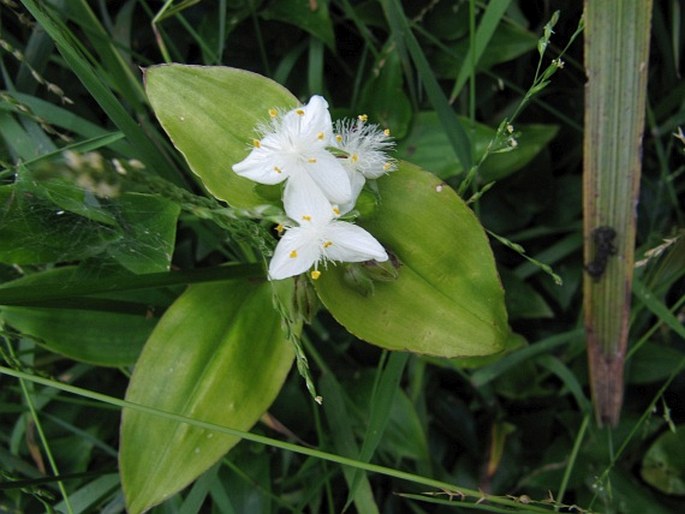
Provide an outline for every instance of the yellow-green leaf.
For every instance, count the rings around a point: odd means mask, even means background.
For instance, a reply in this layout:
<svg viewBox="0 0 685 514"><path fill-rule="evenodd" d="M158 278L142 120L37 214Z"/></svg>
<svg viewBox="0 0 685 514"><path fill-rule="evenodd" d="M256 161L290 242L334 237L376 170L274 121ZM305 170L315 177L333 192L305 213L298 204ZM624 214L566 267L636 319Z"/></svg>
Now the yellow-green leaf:
<svg viewBox="0 0 685 514"><path fill-rule="evenodd" d="M398 170L378 180L379 204L372 214L357 221L378 239L399 261L397 280L375 282L372 294L363 295L345 281L344 266L330 267L317 282L317 290L322 301L336 319L352 333L373 344L393 350L403 350L446 357L488 355L500 351L509 333L503 291L495 266L494 257L483 229L473 213L451 188L429 173L402 161Z"/></svg>
<svg viewBox="0 0 685 514"><path fill-rule="evenodd" d="M193 285L168 309L149 338L134 371L126 396L127 400L204 421L247 431L270 405L279 391L292 362L293 352L281 329L279 316L273 308L270 284L236 281ZM120 471L129 514L138 514L161 502L187 485L222 457L239 439L137 411L124 410L121 430Z"/></svg>
<svg viewBox="0 0 685 514"><path fill-rule="evenodd" d="M290 108L297 105L297 100L289 91L270 79L247 71L228 67L171 64L149 67L145 73L146 91L155 114L175 145L185 157L192 171L197 174L210 193L233 206L248 208L267 203L266 199L255 193L254 182L237 175L232 171L232 166L247 156L258 125L269 121L268 110L274 108Z"/></svg>

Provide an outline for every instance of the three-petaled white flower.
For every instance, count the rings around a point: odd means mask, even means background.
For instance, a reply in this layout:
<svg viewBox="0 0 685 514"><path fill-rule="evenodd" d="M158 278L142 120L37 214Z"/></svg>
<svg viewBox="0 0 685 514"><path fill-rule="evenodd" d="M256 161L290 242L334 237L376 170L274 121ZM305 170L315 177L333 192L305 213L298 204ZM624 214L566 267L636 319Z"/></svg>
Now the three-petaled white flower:
<svg viewBox="0 0 685 514"><path fill-rule="evenodd" d="M341 211L320 196L311 197L300 191L296 191L294 195L284 202L286 212L298 225L288 229L278 243L269 266L269 279L274 280L283 279L303 273L314 267L311 276L316 280L320 274L318 267L319 263L328 261L359 262L374 260L382 262L388 260L388 255L380 243L365 230L351 223L338 220Z"/></svg>
<svg viewBox="0 0 685 514"><path fill-rule="evenodd" d="M390 137L389 130L381 130L379 126L374 124L367 124L367 115L361 115L355 120L346 119L336 121L334 128L335 135L333 145L343 153L342 163L348 173L352 190L352 202L340 204L343 210L349 210L354 207L355 202L367 179L376 179L396 168L396 163L394 159L389 158L387 153L395 147L394 142Z"/></svg>
<svg viewBox="0 0 685 514"><path fill-rule="evenodd" d="M233 170L238 174L259 183L270 185L278 184L287 179L284 194L284 202L298 190L306 190L309 196L322 195L334 204L345 204L353 201L350 179L340 160L326 149L332 145L332 123L326 100L320 96L313 96L307 104L284 113L270 109L271 123L260 127L261 138L253 140L254 147L249 155L242 161L233 166Z"/></svg>
<svg viewBox="0 0 685 514"><path fill-rule="evenodd" d="M269 279L278 280L301 274L313 268L311 275L314 280L320 276L318 265L329 261L358 262L370 260L385 261L389 258L381 244L365 230L351 223L339 220L339 216L353 208L366 179L375 179L395 168L395 161L386 155L394 146L387 130L383 131L376 125L366 125L366 116L361 116L355 121L336 122L335 137L327 102L320 96L313 96L306 105L287 111L270 110L271 122L258 127L260 134L253 142L254 147L246 158L232 167L237 174L262 184L273 185L286 181L283 196L285 213L295 223L287 229L277 245L269 266Z"/></svg>

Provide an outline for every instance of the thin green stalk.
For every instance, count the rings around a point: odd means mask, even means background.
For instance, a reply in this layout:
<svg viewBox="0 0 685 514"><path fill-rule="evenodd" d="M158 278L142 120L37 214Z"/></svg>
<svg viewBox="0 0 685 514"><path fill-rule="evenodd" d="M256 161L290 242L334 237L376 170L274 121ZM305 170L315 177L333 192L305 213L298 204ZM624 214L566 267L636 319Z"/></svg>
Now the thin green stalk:
<svg viewBox="0 0 685 514"><path fill-rule="evenodd" d="M260 56L264 70L266 76L271 77L271 74L269 62L260 27L254 4L254 0L248 0L250 15L253 25L258 46Z"/></svg>
<svg viewBox="0 0 685 514"><path fill-rule="evenodd" d="M60 476L60 472L55 460L44 432L31 395L28 389L25 379L19 378L19 382L21 389L40 439L42 445L54 476ZM74 514L64 483L58 479L57 484L68 512L68 514ZM17 360L12 347L8 344L8 350L12 359Z"/></svg>
<svg viewBox="0 0 685 514"><path fill-rule="evenodd" d="M470 59L469 80L470 85L469 92L469 118L472 124L475 123L476 95L476 85L475 81L476 77L476 65L477 61L476 52L476 43L475 0L470 0L469 5L469 55Z"/></svg>
<svg viewBox="0 0 685 514"><path fill-rule="evenodd" d="M0 374L26 380L71 394L88 398L111 405L134 410L203 429L233 436L275 448L332 462L342 465L422 485L441 491L454 491L466 498L474 499L480 504L486 502L529 512L548 513L550 509L529 505L525 505L508 498L487 494L482 491L460 487L450 483L379 465L361 462L357 460L256 434L202 421L159 409L123 400L75 386L36 376L23 372L0 366Z"/></svg>
<svg viewBox="0 0 685 514"><path fill-rule="evenodd" d="M573 469L580 451L581 446L584 440L591 416L589 411L584 417L580 427L576 435L575 441L566 467L557 493L555 511L558 511L563 501Z"/></svg>

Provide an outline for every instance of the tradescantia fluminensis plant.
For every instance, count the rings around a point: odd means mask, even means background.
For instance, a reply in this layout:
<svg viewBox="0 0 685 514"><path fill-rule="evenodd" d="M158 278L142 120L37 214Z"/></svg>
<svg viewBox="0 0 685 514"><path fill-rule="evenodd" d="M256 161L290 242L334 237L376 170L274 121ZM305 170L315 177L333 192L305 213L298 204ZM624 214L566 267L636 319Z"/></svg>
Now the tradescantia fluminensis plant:
<svg viewBox="0 0 685 514"><path fill-rule="evenodd" d="M292 338L307 317L294 297L304 284L348 331L367 342L384 348L450 358L492 355L502 351L509 333L503 293L487 238L476 217L451 188L429 173L405 162L397 162L387 153L393 146L387 132L360 119L332 124L325 99L316 96L303 106L285 88L261 76L233 68L163 65L145 70L146 91L158 120L208 192L231 207L258 219L263 212L281 212L268 219L282 236L263 245L276 250L266 256L263 279L193 285L169 308L152 333L134 370L126 400L241 430L248 430L276 397L294 358ZM136 411L124 410L121 431L120 468L128 509L135 514L163 501L199 476L238 442L237 438L224 436ZM287 318L287 331L282 330L283 317Z"/></svg>

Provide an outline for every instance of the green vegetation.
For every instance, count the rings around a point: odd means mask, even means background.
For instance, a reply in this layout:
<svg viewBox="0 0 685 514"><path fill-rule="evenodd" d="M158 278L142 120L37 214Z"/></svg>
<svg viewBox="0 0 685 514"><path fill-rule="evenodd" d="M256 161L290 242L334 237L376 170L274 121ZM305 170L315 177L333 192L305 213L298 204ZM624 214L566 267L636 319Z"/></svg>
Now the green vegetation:
<svg viewBox="0 0 685 514"><path fill-rule="evenodd" d="M584 19L580 2L339 0L204 1L0 0L0 359L0 513L309 513L590 512L656 514L685 510L685 212L685 82L681 80L685 14L678 0L646 2L616 1L613 12L594 0ZM319 273L268 281L267 267L284 229L293 230L282 206L283 185L256 184L233 172L232 166L245 158L269 117L307 103L313 94L326 97L333 120L364 115L394 136L393 172L366 183L353 210L339 214L380 241L390 258L382 262L317 264ZM597 360L589 371L587 345Z"/></svg>

